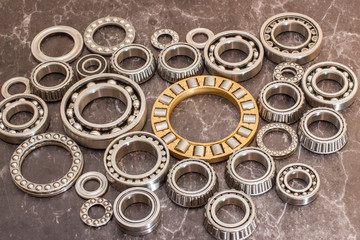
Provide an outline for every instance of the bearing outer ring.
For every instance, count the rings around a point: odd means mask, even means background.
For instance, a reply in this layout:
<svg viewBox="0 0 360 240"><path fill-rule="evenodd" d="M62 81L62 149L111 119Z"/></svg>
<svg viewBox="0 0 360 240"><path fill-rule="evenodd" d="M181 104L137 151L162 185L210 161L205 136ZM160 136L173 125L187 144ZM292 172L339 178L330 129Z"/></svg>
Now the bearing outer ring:
<svg viewBox="0 0 360 240"><path fill-rule="evenodd" d="M154 47L161 50L167 47L172 44L180 42L179 41L179 37L178 33L173 30L169 29L161 29L156 31L155 31L151 37L151 42L153 46ZM168 35L172 38L170 43L164 44L160 43L158 40L159 37L163 35Z"/></svg>
<svg viewBox="0 0 360 240"><path fill-rule="evenodd" d="M80 217L83 222L87 225L91 227L99 227L107 224L111 219L113 215L113 209L111 203L107 200L103 198L92 198L85 202L82 206L80 212ZM105 211L105 215L98 219L94 219L89 216L89 209L95 205L99 205L103 207Z"/></svg>
<svg viewBox="0 0 360 240"><path fill-rule="evenodd" d="M294 84L299 85L304 75L304 70L299 64L292 62L285 62L278 64L275 68L273 74L273 81L288 81L294 83ZM289 72L293 74L295 76L288 78L289 77L284 77L282 73Z"/></svg>
<svg viewBox="0 0 360 240"><path fill-rule="evenodd" d="M83 174L79 177L75 185L75 187L77 194L81 197L85 199L88 199L100 197L105 194L108 188L108 181L106 177L102 174L98 172L94 171L92 171ZM90 180L96 180L99 184L99 185L98 189L91 191L87 191L84 186L87 181L89 181Z"/></svg>
<svg viewBox="0 0 360 240"><path fill-rule="evenodd" d="M196 28L189 31L186 36L186 42L193 45L194 46L199 49L203 49L208 41L214 36L214 33L210 30L206 28ZM196 34L201 34L206 35L208 39L204 42L198 43L200 42L195 42L193 39Z"/></svg>
<svg viewBox="0 0 360 240"><path fill-rule="evenodd" d="M5 81L6 82L2 85L1 89L1 93L4 98L7 98L16 94L10 94L9 91L10 87L15 84L21 84L25 85L25 89L23 93L24 94L30 94L30 92L29 79L28 79L24 77L15 77Z"/></svg>
<svg viewBox="0 0 360 240"><path fill-rule="evenodd" d="M76 65L76 71L79 78L80 79L89 76L106 72L108 68L107 60L102 56L97 54L88 54L79 59ZM90 67L92 62L96 62L98 66L97 69L90 71L85 68L88 63Z"/></svg>

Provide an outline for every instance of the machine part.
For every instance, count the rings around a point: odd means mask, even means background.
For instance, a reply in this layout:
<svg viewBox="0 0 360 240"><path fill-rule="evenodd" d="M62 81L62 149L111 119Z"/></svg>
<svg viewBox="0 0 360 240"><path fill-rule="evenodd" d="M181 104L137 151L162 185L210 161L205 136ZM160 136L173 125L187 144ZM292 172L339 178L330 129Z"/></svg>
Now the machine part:
<svg viewBox="0 0 360 240"><path fill-rule="evenodd" d="M77 194L81 197L85 199L88 199L95 198L103 196L106 192L108 188L108 181L106 177L102 174L98 172L94 171L89 172L85 173L84 174L80 176L75 185L75 187ZM99 187L95 190L91 191L86 190L84 186L85 186L86 181L87 182L91 180L95 180L99 183Z"/></svg>
<svg viewBox="0 0 360 240"><path fill-rule="evenodd" d="M23 94L30 94L30 92L29 79L28 79L24 77L15 77L5 81L6 82L2 85L1 89L1 93L4 98L7 98L14 95L15 94L10 94L9 91L10 87L16 84L21 84L25 86L25 90L24 90Z"/></svg>
<svg viewBox="0 0 360 240"><path fill-rule="evenodd" d="M186 38L187 43L191 44L197 48L199 49L203 49L208 41L214 36L214 33L210 30L206 28L196 28L191 30L187 33ZM205 35L207 38L208 39L204 42L198 43L200 42L195 42L194 39L193 39L195 35Z"/></svg>
<svg viewBox="0 0 360 240"><path fill-rule="evenodd" d="M304 70L299 64L292 62L285 62L278 64L275 68L273 74L273 80L276 81L288 81L293 83L297 85L299 85L304 75ZM288 73L294 76L291 77L286 77L285 78L284 73Z"/></svg>
<svg viewBox="0 0 360 240"><path fill-rule="evenodd" d="M76 71L78 75L79 79L84 78L88 76L99 74L106 72L108 68L108 64L106 59L102 56L97 54L89 54L84 56L77 62L76 67ZM91 66L96 66L96 69L92 70L87 69Z"/></svg>
<svg viewBox="0 0 360 240"><path fill-rule="evenodd" d="M113 209L111 203L107 200L103 198L92 198L85 202L82 206L80 212L80 217L83 222L87 225L91 227L99 227L107 224L111 219L113 215ZM89 216L89 209L94 206L96 206L97 205L101 206L104 208L105 212L104 216L98 219L94 219Z"/></svg>
<svg viewBox="0 0 360 240"><path fill-rule="evenodd" d="M153 34L151 37L151 42L153 46L154 47L161 50L167 47L172 44L180 42L179 41L179 34L174 31L170 29L160 29L153 33ZM168 44L163 44L158 41L159 37L163 35L167 35L171 37L171 42L167 43Z"/></svg>

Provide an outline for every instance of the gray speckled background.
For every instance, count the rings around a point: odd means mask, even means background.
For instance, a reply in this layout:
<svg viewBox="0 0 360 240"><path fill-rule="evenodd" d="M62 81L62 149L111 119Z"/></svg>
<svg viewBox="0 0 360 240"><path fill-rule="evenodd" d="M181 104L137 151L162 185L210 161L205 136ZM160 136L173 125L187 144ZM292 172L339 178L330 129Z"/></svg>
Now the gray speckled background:
<svg viewBox="0 0 360 240"><path fill-rule="evenodd" d="M150 45L150 36L156 29L171 28L179 33L181 41L185 41L186 32L196 27L207 27L215 33L233 29L244 30L258 36L260 27L265 20L275 14L288 11L298 12L311 16L321 25L324 35L323 49L313 63L328 60L344 63L359 74L360 33L359 2L355 0L341 1L293 1L289 0L269 1L188 1L132 1L88 0L38 1L2 0L0 4L0 83L14 76L29 76L36 63L30 52L30 44L35 35L44 28L59 24L72 26L82 33L89 23L98 18L106 16L117 16L130 20L136 28L136 42L151 48L154 54L159 53ZM253 199L256 204L259 224L251 239L358 239L360 232L360 209L358 203L360 196L360 165L358 161L360 138L358 121L359 105L358 98L351 107L342 112L347 120L349 129L349 143L340 152L327 156L313 154L300 147L294 155L287 159L276 161L278 169L291 162L301 162L309 164L319 171L322 182L320 196L316 201L306 207L296 207L285 204L279 199L274 190ZM0 233L1 239L133 239L119 230L114 219L107 225L96 229L85 226L79 218L79 210L84 200L77 196L74 188L58 196L42 199L32 197L18 190L12 182L9 173L9 160L16 146L1 141L0 181L1 211ZM231 132L239 118L233 106L223 99L210 96L197 96L182 102L175 110L171 120L174 127L180 134L192 140L211 141L225 136ZM160 227L144 238L149 239L207 239L211 238L202 225L202 208L189 210L176 206L168 199L163 186L155 192L160 197L163 215ZM25 176L34 181L44 182L56 179L66 172L70 165L69 156L66 151L56 147L45 147L30 154L24 163L23 169ZM84 115L90 119L102 122L120 115L123 106L121 102L107 99L98 101L85 110ZM144 131L151 131L149 114L153 103L159 95L169 84L156 75L151 80L141 86L147 98L148 116ZM262 86L270 81L275 64L265 59L261 72L254 78L241 84L256 97ZM81 147L85 161L84 172L95 170L105 173L102 162L103 151ZM56 55L66 52L71 46L71 41L63 37L54 37L44 43L44 52ZM59 103L49 103L51 121L49 131L64 133L59 114ZM134 162L127 158L123 163L133 172L151 165L142 154L133 154ZM96 38L101 43L113 43L123 36L121 31L109 38L114 29L109 28L100 32ZM224 163L214 164L220 180L220 190L228 188L223 178ZM278 147L288 139L273 133L273 139L267 141L272 147ZM326 124L315 124L312 128L320 134L329 134L332 129ZM182 181L182 185L199 184L205 180L194 175ZM220 213L227 220L236 219L234 208L229 207ZM104 197L113 202L119 193L111 187ZM252 175L257 175L261 172L249 171L255 164L246 164L242 169ZM286 98L278 97L272 101L281 106ZM22 114L13 121L23 121L30 116ZM289 42L302 40L288 33ZM144 207L136 209L134 215L140 214ZM337 86L322 84L328 90ZM89 52L84 48L83 55ZM260 127L266 123L261 120Z"/></svg>

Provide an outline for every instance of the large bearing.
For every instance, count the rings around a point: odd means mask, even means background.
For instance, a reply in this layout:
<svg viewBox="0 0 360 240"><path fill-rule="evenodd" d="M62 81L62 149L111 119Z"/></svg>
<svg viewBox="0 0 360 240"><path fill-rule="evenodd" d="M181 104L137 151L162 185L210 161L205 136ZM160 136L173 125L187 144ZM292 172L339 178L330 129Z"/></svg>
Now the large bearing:
<svg viewBox="0 0 360 240"><path fill-rule="evenodd" d="M316 107L320 106L333 108L336 110L342 110L348 107L353 103L356 98L357 93L358 89L358 81L356 76L354 72L349 68L342 64L334 62L322 62L311 66L305 73L302 82L302 87L304 91L307 101L311 106ZM343 88L337 92L331 93L323 91L317 86L319 82L326 79L330 79L338 82Z"/></svg>
<svg viewBox="0 0 360 240"><path fill-rule="evenodd" d="M100 55L109 56L115 51L120 48L126 45L134 42L135 38L135 30L131 23L124 19L117 17L105 17L96 20L89 25L86 29L84 33L84 41L87 48L92 52L100 54ZM113 46L109 47L100 45L95 42L94 37L95 32L101 28L109 25L114 26L120 27L124 30L126 34L125 39L121 42Z"/></svg>
<svg viewBox="0 0 360 240"><path fill-rule="evenodd" d="M253 77L261 70L264 54L264 50L259 40L254 36L248 33L241 31L232 30L219 33L210 39L207 43L204 50L204 55L205 65L209 73L231 79L235 81L243 81ZM221 58L221 53L233 49L242 51L248 55L244 60L237 62L228 62Z"/></svg>
<svg viewBox="0 0 360 240"><path fill-rule="evenodd" d="M101 196L105 194L108 188L108 181L106 177L102 174L98 172L94 171L90 172L88 172L80 176L75 185L75 188L78 195L83 198L86 199L96 198ZM95 180L99 183L99 187L95 190L91 191L86 190L84 186L85 186L86 181L87 182L91 180Z"/></svg>
<svg viewBox="0 0 360 240"><path fill-rule="evenodd" d="M298 125L298 133L300 140L301 145L308 150L315 153L324 154L328 154L336 152L343 148L346 144L348 140L347 127L346 122L343 116L339 113L334 110L329 108L320 107L312 109L305 113ZM337 127L338 131L335 135L325 138L319 137L310 132L309 127L312 123L318 121L326 121L331 123Z"/></svg>
<svg viewBox="0 0 360 240"><path fill-rule="evenodd" d="M320 52L322 44L323 36L322 30L317 22L308 16L297 13L289 12L287 13L282 13L274 16L266 20L262 26L260 32L260 40L264 47L266 56L270 60L277 63L286 62L295 62L299 64L304 64L313 60ZM296 46L290 46L282 44L276 39L279 34L290 31L300 33L306 39L304 43Z"/></svg>
<svg viewBox="0 0 360 240"><path fill-rule="evenodd" d="M30 92L29 81L30 80L24 77L15 77L5 81L6 82L2 85L1 89L1 93L4 98L7 98L13 95L14 94L10 94L9 91L10 87L16 84L21 84L25 86L24 94L29 94Z"/></svg>
<svg viewBox="0 0 360 240"><path fill-rule="evenodd" d="M36 35L31 44L31 50L32 54L37 60L41 62L50 61L54 61L71 62L77 58L81 54L83 47L83 39L80 33L75 29L71 27L67 26L62 26L53 26L45 29ZM45 55L41 50L41 45L44 39L52 35L58 34L61 33L65 34L71 37L74 42L74 46L71 51L62 56L58 57L53 57Z"/></svg>
<svg viewBox="0 0 360 240"><path fill-rule="evenodd" d="M276 191L279 197L285 202L294 205L306 205L312 202L318 197L318 193L320 188L320 179L318 174L315 169L305 164L299 163L294 163L286 166L281 169L278 173L276 179ZM306 182L307 186L301 189L292 188L289 183L293 179L300 179Z"/></svg>
<svg viewBox="0 0 360 240"><path fill-rule="evenodd" d="M77 62L76 67L76 71L78 75L79 79L82 78L89 76L98 74L106 72L108 68L107 60L102 56L97 54L89 54L84 56ZM88 70L87 68L91 66L96 66L96 69L92 70Z"/></svg>
<svg viewBox="0 0 360 240"><path fill-rule="evenodd" d="M178 33L173 30L169 29L160 29L153 33L153 34L151 37L151 42L154 48L161 49L161 50L167 47L172 44L180 42L179 41L179 37ZM160 43L158 40L159 37L163 35L167 35L171 37L171 41L169 43L165 44Z"/></svg>
<svg viewBox="0 0 360 240"><path fill-rule="evenodd" d="M225 179L229 187L242 191L250 195L260 195L268 191L273 187L275 180L275 169L276 171L275 163L272 157L266 152L258 148L249 147L247 148L243 148L231 155L226 165L225 172ZM246 179L240 176L236 171L238 165L246 161L256 161L262 164L266 169L266 173L259 178L255 179Z"/></svg>
<svg viewBox="0 0 360 240"><path fill-rule="evenodd" d="M195 28L188 32L186 36L186 41L190 44L191 44L199 49L203 49L208 41L214 36L214 33L210 30L206 28ZM207 41L199 43L194 41L194 39L193 39L195 35L202 35L202 34L206 36L207 37Z"/></svg>
<svg viewBox="0 0 360 240"><path fill-rule="evenodd" d="M114 215L119 226L122 231L128 234L133 235L143 235L147 234L151 232L160 224L161 218L161 210L160 201L155 193L145 188L138 187L134 187L126 190L120 193L116 199L114 203ZM146 204L151 207L151 211L147 216L142 219L136 220L132 220L125 216L125 211L131 204L142 203Z"/></svg>
<svg viewBox="0 0 360 240"><path fill-rule="evenodd" d="M195 158L204 160L211 163L222 161L227 159L230 154L248 145L254 137L258 126L259 118L258 108L253 98L249 92L239 84L230 80L221 77L209 76L197 76L190 78L181 80L166 89L159 97L154 104L151 116L152 129L156 135L164 140L173 156L180 159L187 158ZM182 137L174 131L170 123L170 116L172 111L179 103L185 99L200 94L210 94L219 96L227 99L235 106L240 113L240 120L235 131L225 138L215 142L205 143L192 142Z"/></svg>
<svg viewBox="0 0 360 240"><path fill-rule="evenodd" d="M63 62L55 61L45 62L41 63L34 68L31 74L30 83L30 88L32 93L37 95L46 101L50 102L57 101L61 100L66 92L76 81L73 71L69 64ZM40 84L40 80L47 75L53 73L59 73L65 76L65 78L60 84L50 87Z"/></svg>
<svg viewBox="0 0 360 240"><path fill-rule="evenodd" d="M255 230L257 226L258 222L256 215L255 205L249 196L243 192L232 189L216 193L212 198L210 198L204 210L204 219L203 223L205 228L214 238L219 239L225 240L240 239L245 239L249 237ZM240 221L233 223L226 223L222 221L217 217L217 213L220 208L227 205L235 205L240 207L244 212L244 217Z"/></svg>
<svg viewBox="0 0 360 240"><path fill-rule="evenodd" d="M47 106L45 102L40 98L34 95L30 94L17 94L9 97L0 102L0 138L6 142L19 144L30 137L43 132L48 128L49 124L49 115ZM27 122L21 125L11 124L10 120L12 116L20 112L29 112L33 114L33 117Z"/></svg>
<svg viewBox="0 0 360 240"><path fill-rule="evenodd" d="M114 52L111 58L110 62L112 71L121 75L128 77L132 80L139 84L143 83L150 79L155 73L156 69L156 65L154 57L150 50L146 47L142 45L138 44L131 44L121 48ZM120 63L124 60L130 57L137 57L142 58L145 62L145 64L139 68L135 69L126 69L120 66Z"/></svg>
<svg viewBox="0 0 360 240"><path fill-rule="evenodd" d="M214 169L207 163L201 160L193 159L187 159L179 162L173 166L168 175L166 189L167 194L172 201L178 205L184 207L193 208L202 206L206 204L208 200L218 189L218 182L216 174ZM207 182L204 187L198 190L192 191L188 191L178 186L177 182L179 178L183 175L188 173L199 173L207 178Z"/></svg>
<svg viewBox="0 0 360 240"><path fill-rule="evenodd" d="M153 134L139 131L140 132L133 132L122 135L109 144L105 152L104 159L104 166L106 170L108 180L117 190L122 191L125 189L132 187L146 187L152 190L158 189L164 182L166 178L166 175L169 169L170 155L165 143L159 138ZM120 159L128 153L133 152L134 151L145 151L150 153L157 158L155 166L150 170L142 174L129 174L121 170L118 166L118 159Z"/></svg>
<svg viewBox="0 0 360 240"><path fill-rule="evenodd" d="M299 85L304 75L304 70L300 65L293 62L283 62L285 63L281 63L276 66L273 73L273 80L276 81L288 81L293 83L297 85ZM285 78L284 73L288 73L294 76L291 77L286 77Z"/></svg>
<svg viewBox="0 0 360 240"><path fill-rule="evenodd" d="M279 122L284 123L291 124L299 120L305 111L306 105L305 98L303 93L301 89L296 85L290 82L284 81L273 81L264 86L259 95L257 100L259 108L259 113L262 118L266 121L271 122ZM273 107L268 103L268 99L273 96L278 94L282 94L287 95L291 97L295 100L295 104L289 108L285 109L281 109Z"/></svg>
<svg viewBox="0 0 360 240"><path fill-rule="evenodd" d="M146 103L145 96L140 86L126 77L117 74L105 73L87 77L79 81L69 89L63 98L60 108L60 115L66 131L68 135L75 139L79 143L87 147L98 149L105 149L113 139L121 135L130 131L141 130L145 123L146 119ZM104 124L96 124L85 120L82 116L82 112L88 102L101 97L113 97L122 100L127 106L123 115L118 119L112 122Z"/></svg>
<svg viewBox="0 0 360 240"><path fill-rule="evenodd" d="M103 198L92 198L84 203L81 208L80 213L80 217L83 222L87 225L91 227L99 227L105 225L111 220L113 213L113 209L111 203L107 200ZM89 216L89 209L94 206L96 206L97 205L101 206L104 208L105 212L104 216L98 219L94 219Z"/></svg>
<svg viewBox="0 0 360 240"><path fill-rule="evenodd" d="M70 138L64 135L56 133L43 133L30 138L19 145L11 157L10 166L10 174L13 181L19 189L31 195L38 197L50 197L64 192L70 188L74 184L81 173L83 168L83 158L79 146ZM54 182L42 184L34 183L28 180L22 175L21 168L24 160L28 154L38 148L47 145L54 145L62 147L69 151L72 157L72 163L70 168L66 175Z"/></svg>
<svg viewBox="0 0 360 240"><path fill-rule="evenodd" d="M158 72L161 77L165 80L172 82L176 82L182 79L198 75L201 75L204 69L203 61L199 50L195 47L190 44L186 43L176 43L168 46L161 51L158 57ZM194 61L188 66L183 68L179 68L171 67L167 62L172 58L176 56L180 56L181 55L186 56L192 59Z"/></svg>

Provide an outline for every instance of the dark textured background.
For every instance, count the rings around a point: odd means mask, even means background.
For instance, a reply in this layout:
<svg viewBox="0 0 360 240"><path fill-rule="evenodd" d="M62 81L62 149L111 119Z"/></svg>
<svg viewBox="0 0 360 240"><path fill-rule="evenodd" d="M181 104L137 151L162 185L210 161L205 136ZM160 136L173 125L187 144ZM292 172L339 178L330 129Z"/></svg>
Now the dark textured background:
<svg viewBox="0 0 360 240"><path fill-rule="evenodd" d="M82 33L89 23L103 16L117 16L131 20L136 30L136 42L148 46L156 56L159 52L150 45L150 36L156 29L169 28L179 32L181 42L185 40L186 33L196 27L207 27L215 33L233 29L247 31L257 36L263 21L275 14L288 11L298 12L311 16L321 25L324 35L323 49L313 63L328 60L344 63L359 74L359 37L360 31L359 4L358 0L340 1L297 1L293 0L265 1L258 0L252 1L163 1L133 1L87 0L38 1L2 0L0 4L0 79L1 83L14 76L29 76L36 63L30 52L31 41L37 33L47 27L60 24L72 26ZM285 204L279 199L274 190L253 199L257 207L259 224L251 239L358 239L360 232L360 210L358 203L360 196L360 165L358 161L360 138L358 124L359 104L358 98L351 107L342 112L347 120L349 128L349 142L340 152L327 156L313 154L300 147L294 155L287 159L276 161L278 169L291 162L301 162L309 164L319 171L322 183L319 199L307 206L296 207ZM8 162L16 146L0 141L1 160L0 165L0 235L3 239L132 239L119 231L114 219L106 226L96 229L85 226L79 218L79 210L84 200L77 196L74 188L58 196L43 199L31 197L17 189L10 179ZM197 96L182 102L174 111L171 121L177 131L183 136L195 141L212 141L226 136L235 128L239 115L231 104L225 100L214 96ZM155 192L161 201L163 215L160 227L144 238L149 239L207 239L211 238L202 225L202 208L189 210L179 207L168 200L163 186ZM54 147L45 147L31 153L24 162L23 171L25 176L33 181L44 182L56 179L66 172L70 165L69 157L64 149ZM86 108L84 114L88 119L99 122L109 121L120 115L123 108L122 102L106 99L96 101ZM158 96L169 84L156 75L151 80L141 86L147 98L148 117L144 130L151 132L149 113L153 103ZM252 79L242 83L256 98L262 86L270 81L275 64L265 59L260 73ZM102 162L103 151L81 147L85 161L84 172L95 170L105 173ZM60 55L71 48L71 40L62 36L49 38L43 45L44 52L54 55ZM120 162L130 171L142 171L151 165L150 156L137 153ZM125 34L111 27L99 31L95 39L100 43L115 43ZM49 103L51 121L49 131L64 133L59 114L59 103ZM269 145L276 148L288 143L288 139L279 134L273 134L266 139ZM205 180L194 174L180 181L182 185L194 188ZM328 124L313 124L312 129L322 136L329 135L334 129ZM228 207L219 213L224 219L235 220L237 211L234 207ZM220 180L220 190L227 189L223 176L224 163L214 164ZM259 167L254 164L245 164L241 169L252 176L261 174L261 169L251 172L250 167ZM283 41L294 43L302 40L295 34L284 34ZM104 197L113 202L119 193L111 187ZM275 97L272 101L276 105L288 105L289 98ZM22 114L13 118L13 122L25 121L29 116ZM328 81L322 87L328 90L340 88ZM138 217L146 207L133 208L133 215ZM56 83L56 79L49 77L43 84ZM177 59L172 62L181 66L184 59ZM102 212L95 208L92 214L98 215ZM141 61L134 61L127 64L138 65ZM95 187L94 183L88 183L90 189ZM229 58L234 57L234 53L227 53ZM83 55L89 52L84 48ZM260 127L266 124L261 120Z"/></svg>

